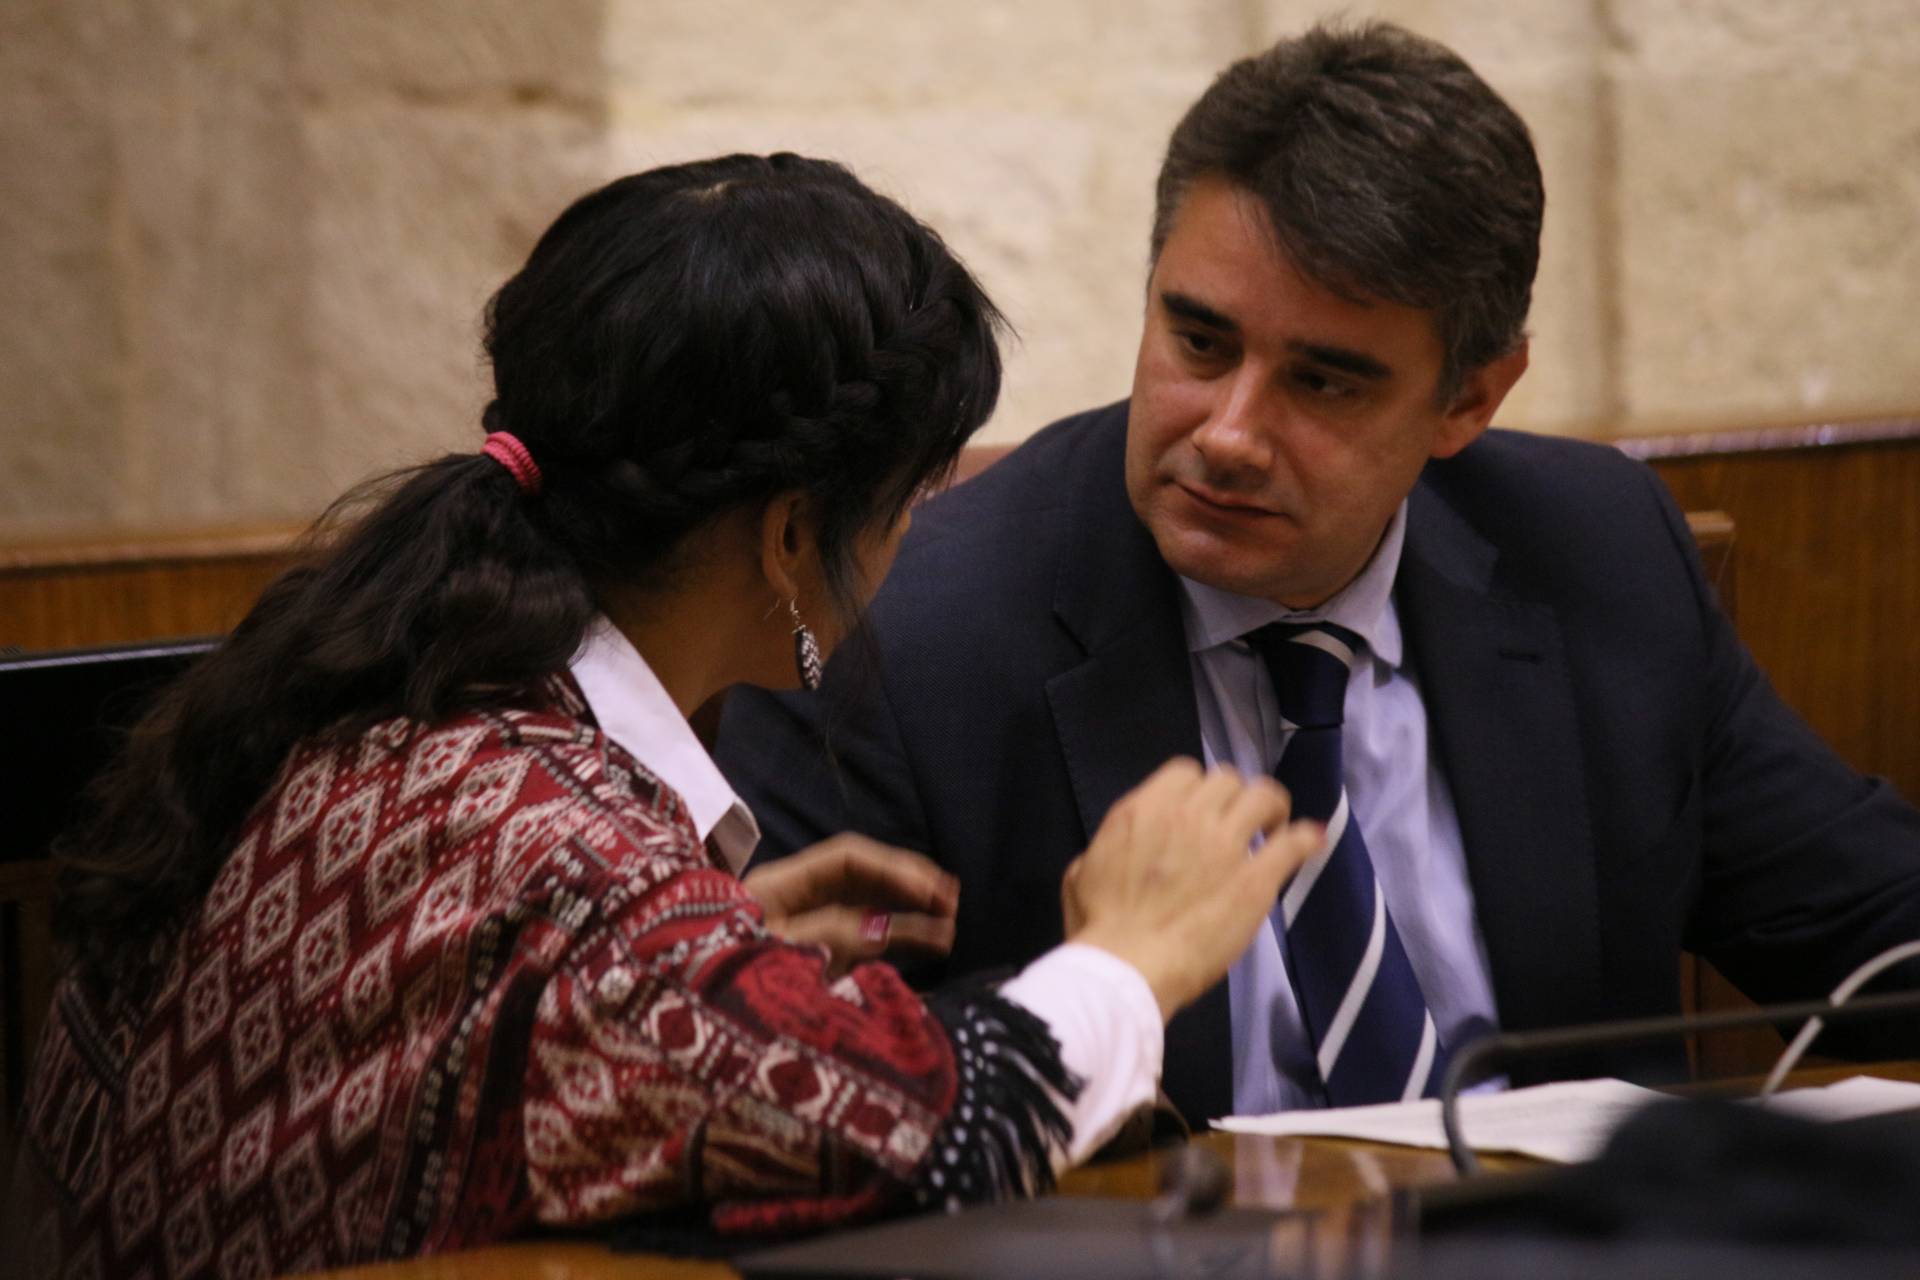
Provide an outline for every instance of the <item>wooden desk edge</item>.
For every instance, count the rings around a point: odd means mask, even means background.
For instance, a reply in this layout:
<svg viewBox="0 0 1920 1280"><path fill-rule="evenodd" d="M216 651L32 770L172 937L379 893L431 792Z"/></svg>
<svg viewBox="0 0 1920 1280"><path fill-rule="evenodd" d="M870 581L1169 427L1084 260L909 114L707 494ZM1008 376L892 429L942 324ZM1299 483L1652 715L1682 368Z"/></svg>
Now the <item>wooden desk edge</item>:
<svg viewBox="0 0 1920 1280"><path fill-rule="evenodd" d="M1243 1184L1270 1155L1292 1165L1288 1202L1267 1207L1333 1210L1402 1190L1451 1180L1454 1176L1446 1152L1345 1139L1255 1137L1210 1131L1195 1138L1220 1152L1235 1169L1235 1204L1261 1204L1258 1187ZM581 1241L534 1241L504 1244L458 1253L317 1273L326 1280L491 1280L535 1276L542 1280L737 1280L738 1273L724 1263L615 1253L600 1245ZM1071 1170L1061 1181L1061 1195L1100 1196L1145 1201L1157 1188L1157 1157L1151 1153L1114 1163ZM1920 1083L1920 1061L1864 1065L1847 1065L1795 1072L1788 1087L1826 1085L1861 1074ZM1514 1155L1485 1155L1482 1163L1496 1172L1541 1168L1541 1162ZM1759 1079L1723 1082L1727 1087L1756 1089ZM1369 1170L1387 1183L1375 1185Z"/></svg>

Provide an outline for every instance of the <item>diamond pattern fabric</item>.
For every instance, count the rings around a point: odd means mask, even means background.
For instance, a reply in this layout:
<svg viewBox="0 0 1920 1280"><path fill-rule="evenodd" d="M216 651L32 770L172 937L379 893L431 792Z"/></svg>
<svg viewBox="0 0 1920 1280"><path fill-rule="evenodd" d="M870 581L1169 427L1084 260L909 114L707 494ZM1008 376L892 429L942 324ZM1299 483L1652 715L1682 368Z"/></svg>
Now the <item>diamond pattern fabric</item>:
<svg viewBox="0 0 1920 1280"><path fill-rule="evenodd" d="M63 984L30 1083L25 1125L35 1167L54 1184L30 1247L74 1275L255 1276L471 1246L538 1224L567 1225L700 1203L723 1232L827 1225L910 1200L964 1083L943 1025L887 966L865 965L828 985L822 950L776 943L738 881L711 862L678 798L594 726L571 679L554 676L523 707L464 717L434 730L391 721L347 742L300 747L253 815L178 944L158 989L142 1006Z"/></svg>

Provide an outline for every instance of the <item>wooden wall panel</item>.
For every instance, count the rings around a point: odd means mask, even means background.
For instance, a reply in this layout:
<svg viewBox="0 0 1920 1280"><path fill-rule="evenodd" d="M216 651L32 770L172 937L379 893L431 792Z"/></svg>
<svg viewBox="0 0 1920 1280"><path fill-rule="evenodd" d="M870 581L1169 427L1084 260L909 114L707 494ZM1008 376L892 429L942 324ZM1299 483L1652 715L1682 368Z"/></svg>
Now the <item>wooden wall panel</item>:
<svg viewBox="0 0 1920 1280"><path fill-rule="evenodd" d="M1866 428L1814 428L1624 442L1653 465L1684 509L1715 508L1729 513L1733 528L1732 572L1738 577L1737 629L1779 692L1854 768L1888 777L1909 800L1920 800L1920 424L1873 424ZM1699 1036L1693 1048L1697 1076L1710 1079L1765 1073L1784 1045L1780 1036L1767 1028ZM1752 1004L1710 965L1687 963L1682 974L1687 1006L1705 1010L1751 1008Z"/></svg>
<svg viewBox="0 0 1920 1280"><path fill-rule="evenodd" d="M1738 630L1778 690L1846 760L1861 770L1889 777L1908 799L1920 801L1920 423L1910 437L1649 459L1685 509L1722 509L1734 520L1740 596Z"/></svg>
<svg viewBox="0 0 1920 1280"><path fill-rule="evenodd" d="M141 539L113 538L0 549L0 646L25 652L216 634L233 628L261 589L291 561L296 531L282 529L218 531Z"/></svg>

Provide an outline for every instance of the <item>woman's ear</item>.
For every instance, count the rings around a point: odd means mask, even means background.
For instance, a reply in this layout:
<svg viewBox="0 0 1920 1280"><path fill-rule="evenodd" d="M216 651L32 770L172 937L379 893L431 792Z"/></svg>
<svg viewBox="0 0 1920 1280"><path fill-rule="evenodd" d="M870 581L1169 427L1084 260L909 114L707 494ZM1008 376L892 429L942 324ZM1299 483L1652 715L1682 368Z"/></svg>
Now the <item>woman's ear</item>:
<svg viewBox="0 0 1920 1280"><path fill-rule="evenodd" d="M779 601L794 601L800 594L806 564L817 553L813 524L804 494L793 491L777 495L767 502L760 520L760 554L762 574Z"/></svg>

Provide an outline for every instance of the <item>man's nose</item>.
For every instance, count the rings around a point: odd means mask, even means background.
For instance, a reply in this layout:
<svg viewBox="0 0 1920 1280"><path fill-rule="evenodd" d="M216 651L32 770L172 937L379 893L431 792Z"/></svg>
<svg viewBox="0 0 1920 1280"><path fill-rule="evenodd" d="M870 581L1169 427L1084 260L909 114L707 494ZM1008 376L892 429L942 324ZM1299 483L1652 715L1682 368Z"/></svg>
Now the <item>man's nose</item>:
<svg viewBox="0 0 1920 1280"><path fill-rule="evenodd" d="M1260 482L1270 471L1273 461L1273 449L1270 435L1274 406L1268 403L1260 379L1247 372L1221 387L1222 394L1205 420L1190 436L1194 447L1201 456L1214 483L1246 486Z"/></svg>

